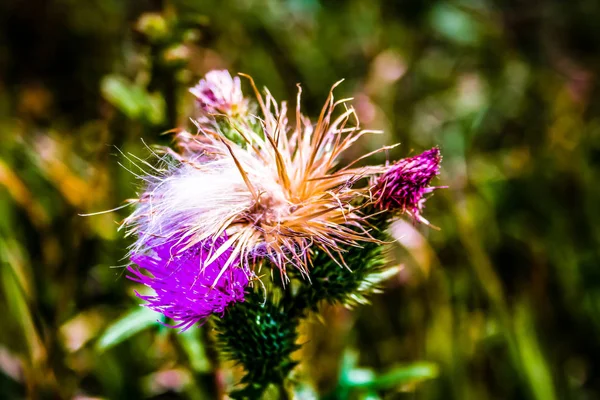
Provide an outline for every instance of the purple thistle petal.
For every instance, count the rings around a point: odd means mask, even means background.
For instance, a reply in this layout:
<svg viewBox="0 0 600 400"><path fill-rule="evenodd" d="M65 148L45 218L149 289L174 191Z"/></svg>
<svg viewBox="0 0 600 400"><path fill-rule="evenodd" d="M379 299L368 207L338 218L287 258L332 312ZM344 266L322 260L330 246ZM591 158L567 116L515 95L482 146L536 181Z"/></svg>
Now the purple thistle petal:
<svg viewBox="0 0 600 400"><path fill-rule="evenodd" d="M248 276L249 272L237 266L237 262L233 263L219 276L233 249L228 249L209 265L205 265L206 260L225 242L226 238L221 238L214 241L203 242L184 250L183 246L174 241L158 244L149 244L148 251L131 255L131 261L138 266L129 266L127 278L153 289L156 294L150 295L143 295L136 292L137 296L147 302L145 306L178 322L174 327L185 330L197 323L203 323L211 314L218 314L222 316L226 308L233 303L244 301L245 290L249 282Z"/></svg>
<svg viewBox="0 0 600 400"><path fill-rule="evenodd" d="M439 174L439 169L441 158L439 149L435 147L418 155L400 160L390 167L377 181L374 190L374 197L379 207L386 210L393 211L409 212L417 219L422 220L420 214L426 200L423 195L431 192L438 187L429 186L432 179Z"/></svg>

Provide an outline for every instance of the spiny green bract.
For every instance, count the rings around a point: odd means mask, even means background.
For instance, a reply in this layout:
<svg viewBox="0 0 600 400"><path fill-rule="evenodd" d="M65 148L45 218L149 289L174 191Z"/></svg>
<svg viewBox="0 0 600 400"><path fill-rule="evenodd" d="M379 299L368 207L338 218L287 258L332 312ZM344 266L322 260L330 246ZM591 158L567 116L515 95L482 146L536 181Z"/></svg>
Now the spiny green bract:
<svg viewBox="0 0 600 400"><path fill-rule="evenodd" d="M218 338L221 348L227 357L243 365L247 373L240 383L246 384L245 388L229 395L234 398L258 398L269 384L282 384L297 363L291 360L290 355L301 346L296 344L297 335L296 330L298 321L288 316L280 305L273 303L269 297L264 298L264 294L253 291L247 295L244 303L239 303L229 309L223 318L217 321Z"/></svg>
<svg viewBox="0 0 600 400"><path fill-rule="evenodd" d="M350 306L367 302L365 295L370 291L377 291L378 276L383 272L386 261L383 253L384 247L380 242L366 242L360 247L348 247L343 254L344 260L348 268L341 266L326 253L319 250L315 251L313 257L313 268L310 274L310 282L304 280L294 299L294 304L290 310L292 314L299 316L309 311L317 311L319 304L324 301L333 304L344 304ZM374 227L371 233L373 238L382 242L390 239L384 229L387 228L389 215L384 213L376 215L372 223Z"/></svg>
<svg viewBox="0 0 600 400"><path fill-rule="evenodd" d="M372 237L380 242L368 242L359 247L348 247L344 253L344 259L349 269L339 265L324 251L314 250L310 282L291 272L292 279L301 281L301 285L293 295L289 289L276 303L273 294L255 290L248 293L243 303L238 303L228 309L224 317L216 322L219 344L227 357L243 365L247 373L240 383L247 385L242 389L232 393L230 397L241 399L258 399L270 384L281 385L297 363L291 360L290 355L301 346L296 343L298 322L311 311L316 311L321 302L338 303L349 305L366 302L365 294L376 289L382 275L386 274L382 242L388 239L385 229L388 225L389 215L380 212L372 222L374 227L371 233Z"/></svg>

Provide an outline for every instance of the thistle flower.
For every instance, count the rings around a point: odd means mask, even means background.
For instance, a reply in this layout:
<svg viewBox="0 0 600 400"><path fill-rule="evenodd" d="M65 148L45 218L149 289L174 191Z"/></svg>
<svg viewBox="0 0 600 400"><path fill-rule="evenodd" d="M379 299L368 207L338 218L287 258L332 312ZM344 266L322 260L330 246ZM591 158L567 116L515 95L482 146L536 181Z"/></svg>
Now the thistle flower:
<svg viewBox="0 0 600 400"><path fill-rule="evenodd" d="M180 153L166 150L167 169L143 178L147 183L144 193L136 202L137 208L125 222L130 234L137 234L138 238L132 249L134 253L144 248L149 240L177 241L186 248L227 235L227 239L206 262L227 252L230 256L222 268L226 269L237 259L245 266L260 267L260 260L268 257L286 279L286 267L291 264L307 276L311 260L311 246L315 245L343 265L343 248L372 240L358 204L366 205L371 197L368 185L358 186L359 181L385 171L385 167L370 167L352 168L356 161L334 171L341 154L368 131L359 129L354 109L345 105L349 98L335 102L331 91L315 125L300 112L300 89L294 125L288 123L286 103L277 104L268 91L264 100L248 76L254 89L258 104L262 113L261 117L240 119L235 127L242 143L231 141L216 126L197 123L199 133L180 132L176 138ZM344 111L334 118L334 108L344 104ZM207 76L204 87L215 81ZM357 123L350 127L352 119Z"/></svg>
<svg viewBox="0 0 600 400"><path fill-rule="evenodd" d="M205 263L212 251L227 240L222 238L213 243L206 241L185 249L179 244L160 243L141 253L133 253L130 260L138 266L128 266L128 278L152 289L155 293L151 295L143 295L136 292L137 296L147 302L146 306L178 322L174 327L185 330L197 323L202 322L212 314L223 314L226 308L233 303L244 301L245 290L249 282L247 272L235 266L230 266L226 269L222 269L232 250L228 249L211 263Z"/></svg>
<svg viewBox="0 0 600 400"><path fill-rule="evenodd" d="M418 155L400 160L390 167L376 182L374 190L374 197L379 208L384 210L406 212L421 222L428 223L420 214L426 200L424 195L438 188L429 186L432 179L439 174L439 167L441 160L439 149L435 147Z"/></svg>
<svg viewBox="0 0 600 400"><path fill-rule="evenodd" d="M247 104L243 96L239 77L232 78L228 71L224 70L213 70L206 74L205 78L200 80L198 84L189 90L196 98L201 110L205 116L217 114L224 114L229 116L233 116L246 113Z"/></svg>

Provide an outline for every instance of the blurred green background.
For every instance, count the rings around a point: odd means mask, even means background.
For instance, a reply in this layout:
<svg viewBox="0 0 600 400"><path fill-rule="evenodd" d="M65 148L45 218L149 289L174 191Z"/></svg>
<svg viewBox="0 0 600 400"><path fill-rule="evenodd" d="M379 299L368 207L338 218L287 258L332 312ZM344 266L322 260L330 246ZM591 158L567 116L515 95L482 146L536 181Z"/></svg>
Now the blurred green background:
<svg viewBox="0 0 600 400"><path fill-rule="evenodd" d="M405 268L388 282L385 293L372 298L373 305L351 310L329 307L302 327L298 398L407 399L599 399L600 390L600 93L597 81L600 64L600 2L593 0L474 0L470 1L300 0L128 1L118 0L3 0L0 4L0 302L0 398L211 399L239 380L239 368L218 362L209 325L180 334L156 324L156 316L140 308L133 294L133 284L123 277L127 240L116 229L127 209L87 218L77 215L118 207L140 187L121 151L147 158L146 144L169 143L168 129L186 125L194 104L186 89L213 67L248 73L280 99L295 100L296 83L303 83L303 109L314 116L335 80L347 79L336 93L338 98L352 96L364 128L386 130L358 144L356 155L390 143L401 142L388 156L392 161L439 144L444 156L442 175L436 184L450 186L429 199L425 215L440 231L404 222L393 227L401 242L394 254Z"/></svg>

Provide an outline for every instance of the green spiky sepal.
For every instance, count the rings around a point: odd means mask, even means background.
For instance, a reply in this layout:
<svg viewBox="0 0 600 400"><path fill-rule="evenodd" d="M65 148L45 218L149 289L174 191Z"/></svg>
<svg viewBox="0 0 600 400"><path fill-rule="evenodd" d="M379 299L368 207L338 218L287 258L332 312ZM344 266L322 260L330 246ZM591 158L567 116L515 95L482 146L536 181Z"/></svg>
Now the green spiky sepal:
<svg viewBox="0 0 600 400"><path fill-rule="evenodd" d="M315 249L312 255L313 265L310 274L310 281L297 276L291 276L297 285L293 291L290 286L284 292L274 289L282 296L275 296L272 292L265 295L256 287L247 294L244 302L235 305L227 310L223 318L216 322L219 345L228 358L242 365L247 373L241 381L246 387L230 394L231 398L244 399L258 399L270 384L283 387L286 379L297 363L291 360L291 354L301 346L297 344L297 328L300 320L313 311L317 311L321 303L352 305L367 303L366 295L377 290L379 284L398 269L386 269L386 262L383 252L383 243L389 240L386 230L389 224L389 215L378 214L371 223L374 227L371 235L376 241L364 243L361 247L348 247L343 254L344 260L348 268L342 266L325 252ZM278 301L274 302L274 297L280 297Z"/></svg>
<svg viewBox="0 0 600 400"><path fill-rule="evenodd" d="M367 295L378 291L380 283L397 272L397 268L386 268L387 262L384 253L384 242L389 241L389 236L386 232L389 225L389 215L385 213L379 213L373 218L371 236L376 241L366 242L359 247L347 247L342 254L345 266L341 265L341 261L332 259L328 254L320 250L313 251L313 267L310 272L310 282L303 279L295 297L292 312L304 314L310 311L317 311L319 304L325 302L331 304L343 304L349 306L367 303Z"/></svg>
<svg viewBox="0 0 600 400"><path fill-rule="evenodd" d="M230 397L240 399L258 399L270 384L281 386L297 363L291 360L291 354L301 346L296 344L298 319L289 318L281 304L275 304L270 297L256 291L247 294L245 301L230 308L222 318L216 322L219 345L226 356L244 367L246 374L240 383L245 384L243 389L231 393Z"/></svg>

